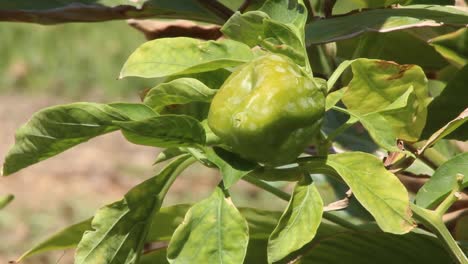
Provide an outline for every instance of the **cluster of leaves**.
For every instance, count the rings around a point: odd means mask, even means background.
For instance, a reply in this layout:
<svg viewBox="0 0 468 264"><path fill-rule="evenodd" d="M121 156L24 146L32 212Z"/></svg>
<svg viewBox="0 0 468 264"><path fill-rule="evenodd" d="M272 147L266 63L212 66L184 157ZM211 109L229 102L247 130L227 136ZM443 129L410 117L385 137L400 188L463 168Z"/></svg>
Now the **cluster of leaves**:
<svg viewBox="0 0 468 264"><path fill-rule="evenodd" d="M3 174L7 175L58 154L89 139L119 130L130 143L164 148L156 162L171 160L157 175L132 188L123 199L100 209L93 218L67 228L25 253L19 260L53 249L76 248L75 263L280 263L292 261L296 263L342 263L346 258L361 263L380 261L391 263L446 263L451 255L455 261L466 263L466 258L442 222L442 216L468 182L467 154L463 153L433 166L433 176L416 195L416 203L410 202L409 192L393 172L406 171L415 160L426 160L428 151L443 138L466 140L466 103L460 100L467 73L465 45L458 44L466 38L466 28L453 33L445 28L416 30L410 28L448 24L456 28L468 24L468 12L450 6L410 5L399 8L374 9L323 19L308 19L308 12L329 14L330 2L337 2L337 10L385 6L404 1L372 1L372 5L362 6L336 1L324 1L325 9L320 8L321 1L270 0L266 1L247 1L239 13L230 9L241 1L233 1L227 6L215 1L186 1L182 4L174 1L146 1L140 9L130 8L122 14L170 15L224 24L220 31L229 39L206 41L183 37L157 39L143 44L128 58L119 77L132 76L155 79L158 85L146 92L142 103L76 103L51 107L38 112L16 133L16 142L5 159ZM268 52L279 53L289 57L311 74L313 67L316 81L327 89L326 118L321 141L315 147L320 155L305 154L292 164L277 168L269 168L244 159L218 146L222 144L205 123L210 101L234 68ZM208 198L193 204L161 208L165 196L174 181L181 172L195 162L220 170L223 180ZM242 178L290 202L283 213L236 207L230 197L229 188ZM36 4L44 10L39 11L31 1L21 1L14 4L0 4L0 14L7 9L51 22L62 22L73 9L61 2L63 18L48 12L58 6ZM334 206L325 206L323 182L335 189L338 196L343 196L347 188L352 190L351 204L343 214L329 212ZM267 181L292 181L295 185L291 196L272 186ZM390 152L385 164L375 155L358 151L362 145L371 146L371 152L382 150ZM398 139L421 148L413 152L406 151L395 143ZM408 49L421 50L429 57L405 58ZM424 224L440 238L416 228L416 220ZM384 41L395 43L375 50L373 46ZM364 127L369 136L356 135L356 128ZM99 1L101 8L116 8L118 3L106 6L107 1ZM415 257L414 244L426 254ZM328 149L352 151L330 154ZM97 8L94 3L77 8ZM425 75L438 75L429 81Z"/></svg>

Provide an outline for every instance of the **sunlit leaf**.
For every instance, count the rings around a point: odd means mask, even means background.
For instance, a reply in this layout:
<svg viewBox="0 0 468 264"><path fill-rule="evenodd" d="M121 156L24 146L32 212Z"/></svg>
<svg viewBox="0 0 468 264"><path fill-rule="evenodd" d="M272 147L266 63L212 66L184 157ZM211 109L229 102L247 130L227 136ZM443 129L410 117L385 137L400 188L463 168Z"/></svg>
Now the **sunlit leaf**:
<svg viewBox="0 0 468 264"><path fill-rule="evenodd" d="M132 264L137 263L148 232L151 226L153 216L158 211L169 188L180 173L191 164L195 161L187 155L176 159L167 166L156 176L149 179L133 188L126 194L124 199L104 207L97 212L92 221L92 230L85 232L82 239L78 245L75 257L75 264L88 263L119 263Z"/></svg>
<svg viewBox="0 0 468 264"><path fill-rule="evenodd" d="M159 116L139 121L113 122L114 124L121 128L123 135L131 142L137 144L169 148L171 147L188 146L205 143L205 131L199 122L195 119L191 117L182 115L162 115Z"/></svg>
<svg viewBox="0 0 468 264"><path fill-rule="evenodd" d="M249 238L247 222L232 203L230 198L226 198L223 192L220 188L216 188L213 194L208 198L194 205L187 213L183 223L175 231L167 250L167 256L170 263L242 263L245 257Z"/></svg>
<svg viewBox="0 0 468 264"><path fill-rule="evenodd" d="M197 39L182 37L157 39L147 42L140 46L128 59L121 70L120 77L134 76L148 78L156 78L174 75L186 74L210 71L222 68L237 66L252 59L252 54L248 46L242 43L232 40L210 41L203 41Z"/></svg>
<svg viewBox="0 0 468 264"><path fill-rule="evenodd" d="M320 194L311 179L298 182L295 188L292 197L286 210L281 217L277 226L270 236L268 244L268 260L270 264L284 258L292 252L297 250L312 240L316 233L322 218L323 204Z"/></svg>
<svg viewBox="0 0 468 264"><path fill-rule="evenodd" d="M346 152L348 153L335 154L327 156L326 160L321 158L313 158L308 160L304 165L312 172L316 172L328 174L332 173L329 169L336 172L352 190L353 195L374 218L381 229L386 232L397 234L403 234L412 230L414 226L409 205L409 196L406 189L396 176L385 169L381 160L370 154L359 152Z"/></svg>
<svg viewBox="0 0 468 264"><path fill-rule="evenodd" d="M386 61L363 59L358 59L352 63L353 78L349 84L342 100L348 109L362 115L374 112L379 112L383 115L395 132L398 138L410 141L416 141L419 137L425 125L427 116L427 105L429 101L427 82L425 75L422 69L415 65L399 65L395 63ZM404 102L407 102L405 108L400 108ZM407 94L409 89L413 90L412 94Z"/></svg>
<svg viewBox="0 0 468 264"><path fill-rule="evenodd" d="M114 108L103 104L87 103L73 103L73 104L50 107L42 110L34 114L28 122L17 131L15 139L15 144L10 150L6 156L3 166L3 174L8 175L28 166L58 154L74 146L87 141L91 138L111 132L119 128L111 123L114 121L126 121L130 119L121 112Z"/></svg>
<svg viewBox="0 0 468 264"><path fill-rule="evenodd" d="M177 104L185 104L191 102L210 102L216 91L216 90L208 88L206 85L196 79L190 78L180 78L169 82L160 84L148 91L144 99L144 103L157 111L159 111L168 105Z"/></svg>
<svg viewBox="0 0 468 264"><path fill-rule="evenodd" d="M383 231L398 234L408 233L414 226L411 216L411 211L409 208L409 198L408 193L404 186L395 175L387 171L380 160L374 156L366 153L353 152L331 155L327 158L327 164L337 171L353 192L353 194L358 200L374 217L378 225Z"/></svg>
<svg viewBox="0 0 468 264"><path fill-rule="evenodd" d="M416 196L416 204L422 207L428 208L432 208L446 196L457 184L457 174L464 175L462 186L464 187L468 187L468 153L465 152L454 157L443 164L436 170L428 182L424 184L422 188L418 192Z"/></svg>

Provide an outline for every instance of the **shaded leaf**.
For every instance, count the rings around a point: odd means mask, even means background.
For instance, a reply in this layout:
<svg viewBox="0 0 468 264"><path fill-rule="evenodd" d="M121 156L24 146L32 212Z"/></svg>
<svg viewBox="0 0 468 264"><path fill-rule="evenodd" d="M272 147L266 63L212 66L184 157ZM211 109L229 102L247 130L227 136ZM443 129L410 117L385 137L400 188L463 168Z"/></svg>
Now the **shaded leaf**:
<svg viewBox="0 0 468 264"><path fill-rule="evenodd" d="M439 70L448 65L448 62L430 45L426 39L420 36L424 31L420 28L388 32L367 32L357 37L337 42L337 57L345 59L352 59L358 56L364 58L393 61L399 64L415 64L427 71L434 71Z"/></svg>
<svg viewBox="0 0 468 264"><path fill-rule="evenodd" d="M422 148L418 150L419 153L423 153L426 149L430 147L440 140L448 135L464 124L468 119L468 108L467 108L456 118L440 129L433 134L427 141Z"/></svg>
<svg viewBox="0 0 468 264"><path fill-rule="evenodd" d="M420 231L418 233L413 232L403 235L396 235L380 232L376 230L340 231L335 230L334 232L321 236L321 226L317 235L317 240L314 241L304 255L298 262L302 264L317 263L342 264L344 259L350 263L369 264L386 264L403 263L407 264L414 263L445 263L450 262L450 257L436 238ZM425 254L414 254L415 249L416 250Z"/></svg>
<svg viewBox="0 0 468 264"><path fill-rule="evenodd" d="M221 23L224 21L208 10L196 0L186 0L175 2L171 0L121 1L123 0L98 0L94 1L80 0L62 0L58 1L42 0L37 0L33 1L23 0L12 1L6 0L0 1L0 20L5 21L15 21L30 22L44 24L51 24L67 22L95 22L119 19L157 17L175 19L190 19L215 23Z"/></svg>
<svg viewBox="0 0 468 264"><path fill-rule="evenodd" d="M459 68L464 67L468 62L468 31L465 29L460 29L460 30L444 35L439 36L430 40L430 44L445 58L455 66Z"/></svg>
<svg viewBox="0 0 468 264"><path fill-rule="evenodd" d="M200 102L210 102L217 90L211 89L196 79L190 78L180 78L169 82L160 84L148 91L144 99L144 103L157 111L162 110L165 106L175 104L184 104L195 101Z"/></svg>
<svg viewBox="0 0 468 264"><path fill-rule="evenodd" d="M404 140L412 141L416 141L419 137L425 124L427 116L427 105L429 101L427 82L425 75L420 67L413 65L401 65L391 62L377 60L361 59L357 59L352 64L353 77L342 99L347 108L352 111L362 115L374 112L380 112L389 123L395 132L397 137ZM412 94L407 94L409 89L413 89ZM406 107L401 108L402 104ZM406 106L403 102L407 102Z"/></svg>
<svg viewBox="0 0 468 264"><path fill-rule="evenodd" d="M398 8L372 9L331 18L316 20L306 26L306 45L325 43L351 38L368 31L386 32L424 26L441 26L446 24L455 25L462 27L468 24L468 12L449 6L419 5L411 5Z"/></svg>
<svg viewBox="0 0 468 264"><path fill-rule="evenodd" d="M174 75L186 74L210 71L222 68L237 66L252 59L252 53L247 45L233 40L211 41L204 41L190 38L180 37L175 38L169 38L159 39L147 42L140 46L135 52L131 54L121 71L120 78L131 76L150 78L156 78Z"/></svg>
<svg viewBox="0 0 468 264"><path fill-rule="evenodd" d="M422 134L422 138L428 138L441 128L457 117L467 107L466 100L460 100L466 97L466 87L468 72L468 65L457 72L454 78L450 80L446 87L439 96L438 96L428 105L428 116L430 116L424 129ZM464 124L458 129L446 137L447 139L468 140L468 124Z"/></svg>
<svg viewBox="0 0 468 264"><path fill-rule="evenodd" d="M179 148L175 147L173 148L168 148L161 151L158 155L156 159L153 164L154 165L164 161L166 161L173 158L181 155L185 153L187 153Z"/></svg>
<svg viewBox="0 0 468 264"><path fill-rule="evenodd" d="M93 230L85 232L82 239L78 245L75 257L75 264L88 263L137 263L148 232L151 226L152 220L155 214L159 209L168 190L178 175L186 168L195 161L186 155L176 159L167 166L156 176L147 180L133 188L126 194L124 199L102 208L97 212L92 221L92 226Z"/></svg>
<svg viewBox="0 0 468 264"><path fill-rule="evenodd" d="M223 180L224 187L228 189L240 179L252 171L256 166L256 164L246 160L242 158L236 154L225 150L221 148L216 148L212 149L208 147L205 151L205 154L209 161L216 165L220 169Z"/></svg>
<svg viewBox="0 0 468 264"><path fill-rule="evenodd" d="M335 3L333 7L333 14L335 15L344 14L350 12L354 10L358 10L366 8L376 8L387 7L393 4L401 3L407 2L407 0L334 0Z"/></svg>
<svg viewBox="0 0 468 264"><path fill-rule="evenodd" d="M113 122L114 124L121 128L123 134L128 141L137 144L167 148L183 146L188 146L205 143L205 131L199 122L195 119L191 117L182 115L163 115L139 121Z"/></svg>
<svg viewBox="0 0 468 264"><path fill-rule="evenodd" d="M45 240L41 242L23 254L16 262L20 262L26 259L35 255L54 250L62 250L76 247L80 241L83 235L87 230L91 230L91 223L92 219L88 219L79 223L69 226L58 232L54 234Z"/></svg>
<svg viewBox="0 0 468 264"><path fill-rule="evenodd" d="M425 208L431 208L437 205L457 184L457 174L461 174L464 175L462 186L464 187L468 187L468 153L465 152L454 157L441 165L434 173L428 182L426 182L416 195L416 204Z"/></svg>
<svg viewBox="0 0 468 264"><path fill-rule="evenodd" d="M146 237L146 242L154 242L169 241L174 231L182 222L186 213L192 205L186 204L181 204L168 207L162 208L153 216L150 228ZM17 262L45 252L56 250L62 250L75 247L80 241L84 232L91 229L91 219L84 221L68 227L56 233L36 246L26 252ZM278 220L281 216L281 212L269 211L250 208L239 208L239 210L248 222L249 228L249 232L251 239L265 239L265 257L266 255L266 241L276 225ZM150 258L142 257L142 261Z"/></svg>
<svg viewBox="0 0 468 264"><path fill-rule="evenodd" d="M230 199L225 197L223 191L217 187L213 194L208 198L192 206L187 213L183 223L176 229L167 249L167 256L170 263L242 263L245 257L249 238L248 231L248 226L246 221L232 203Z"/></svg>
<svg viewBox="0 0 468 264"><path fill-rule="evenodd" d="M298 250L313 239L316 233L322 218L323 208L323 202L319 193L315 185L311 179L299 181L295 188L288 206L286 210L281 217L277 226L271 234L268 244L268 262L271 263L278 261L284 258L292 252Z"/></svg>
<svg viewBox="0 0 468 264"><path fill-rule="evenodd" d="M28 166L58 154L74 146L87 141L91 138L111 132L119 128L111 123L114 121L125 121L130 119L116 109L103 104L87 103L75 103L67 105L63 105L46 108L34 114L28 122L17 131L15 139L15 145L11 148L6 157L3 166L3 175L8 175Z"/></svg>
<svg viewBox="0 0 468 264"><path fill-rule="evenodd" d="M158 116L158 113L154 111L150 108L147 106L143 104L129 103L112 103L108 105L118 110L122 113L129 117L129 119L133 120L134 121L138 121L153 117Z"/></svg>
<svg viewBox="0 0 468 264"><path fill-rule="evenodd" d="M157 249L150 252L146 254L142 255L141 259L139 263L140 264L167 264L169 263L166 257L167 253L167 251L165 247L159 249Z"/></svg>

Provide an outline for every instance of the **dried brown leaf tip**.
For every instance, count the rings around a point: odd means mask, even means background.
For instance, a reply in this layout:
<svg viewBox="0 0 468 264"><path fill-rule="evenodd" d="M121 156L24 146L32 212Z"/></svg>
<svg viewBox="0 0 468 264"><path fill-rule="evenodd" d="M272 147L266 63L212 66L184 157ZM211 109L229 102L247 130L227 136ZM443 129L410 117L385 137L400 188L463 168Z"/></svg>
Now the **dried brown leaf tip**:
<svg viewBox="0 0 468 264"><path fill-rule="evenodd" d="M201 39L206 40L214 40L219 38L223 35L220 31L220 27L215 25L199 25L194 22L186 20L165 21L147 20L141 20L131 19L127 21L129 25L137 29L145 34L146 39L151 40L160 38L175 37L188 37Z"/></svg>

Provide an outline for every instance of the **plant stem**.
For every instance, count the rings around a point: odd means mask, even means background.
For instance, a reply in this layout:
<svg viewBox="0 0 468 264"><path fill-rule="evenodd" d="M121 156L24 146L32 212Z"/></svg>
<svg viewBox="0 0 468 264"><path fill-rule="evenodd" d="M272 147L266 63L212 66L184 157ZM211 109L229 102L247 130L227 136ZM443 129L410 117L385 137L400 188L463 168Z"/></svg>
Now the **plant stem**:
<svg viewBox="0 0 468 264"><path fill-rule="evenodd" d="M415 218L437 235L438 238L442 241L444 246L448 250L452 257L455 262L461 264L467 264L468 260L464 253L451 235L447 228L443 222L442 218L437 212L425 209L411 203L411 208L415 216Z"/></svg>
<svg viewBox="0 0 468 264"><path fill-rule="evenodd" d="M291 199L291 195L275 187L274 187L267 183L263 181L249 175L245 175L242 179L266 191L267 191L283 200L288 201Z"/></svg>
<svg viewBox="0 0 468 264"><path fill-rule="evenodd" d="M285 201L289 202L290 198L291 200L291 195L275 187L274 187L267 183L263 181L249 175L245 175L242 179L264 190L269 192ZM360 228L343 218L337 215L335 215L329 212L324 212L323 214L323 218L328 220L331 222L343 227L348 228L352 230L357 230Z"/></svg>
<svg viewBox="0 0 468 264"><path fill-rule="evenodd" d="M418 155L418 151L417 147L411 144L405 145L405 149L406 148L418 157L418 159L430 167L435 170L436 169L441 165L447 161L447 159L435 149L428 149L422 153Z"/></svg>
<svg viewBox="0 0 468 264"><path fill-rule="evenodd" d="M331 133L328 135L326 140L329 142L332 142L334 138L335 138L352 126L359 120L355 119L354 117L352 121L351 118L346 122L344 123L339 127Z"/></svg>

